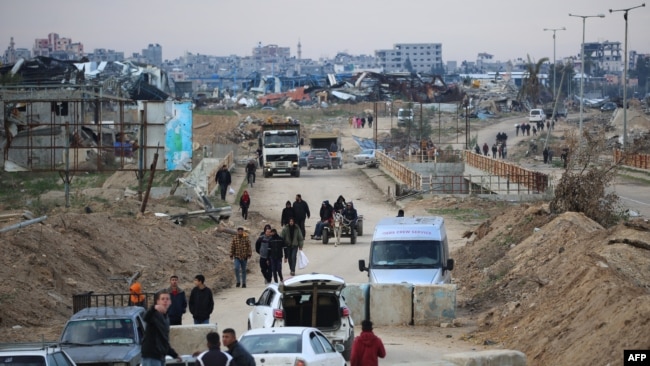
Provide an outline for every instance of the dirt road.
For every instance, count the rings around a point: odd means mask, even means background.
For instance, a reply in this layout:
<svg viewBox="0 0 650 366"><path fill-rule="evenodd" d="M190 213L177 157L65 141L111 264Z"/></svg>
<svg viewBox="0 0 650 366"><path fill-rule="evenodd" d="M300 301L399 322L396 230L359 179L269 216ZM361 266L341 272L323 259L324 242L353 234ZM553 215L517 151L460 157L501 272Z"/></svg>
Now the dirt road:
<svg viewBox="0 0 650 366"><path fill-rule="evenodd" d="M342 170L302 170L299 178L280 176L268 178L259 178L253 189L249 189L252 199L251 209L269 219L274 227L278 227L282 208L287 200L294 201L296 193L300 193L311 209L311 218L306 222L307 237L313 233L322 201L327 200L333 203L339 195L343 195L347 201L353 201L358 213L364 216L364 232L355 245L349 244L349 238L343 238L342 244L337 247L309 239L305 241L304 250L311 262L305 270L298 270L297 274L313 272L330 273L343 277L348 283L364 283L368 281L366 272L359 272L357 264L359 259L368 259L369 245L375 223L384 216L394 216L399 208L388 201L382 192L374 186L386 186L389 181L382 177L376 169L363 171L355 164L347 163ZM410 364L430 362L444 354L471 350L477 348L474 344L460 340L462 336L474 329L468 326L456 328L414 327L405 325L397 327L376 327L375 332L384 340L388 355L379 365ZM211 318L211 322L217 322L220 330L231 326L240 334L246 330L248 312L252 309L244 304L248 297L258 297L264 287L257 262L249 261L250 272L247 289L233 288L221 291L215 298L216 309ZM349 131L344 131L343 147L347 150L353 150L353 144ZM255 238L262 229L263 224L251 229ZM450 228L449 237L456 238L461 235ZM237 182L243 178L238 170L234 176ZM184 324L191 324L191 318L185 317ZM288 277L288 266L282 272ZM369 175L378 182L371 183ZM357 324L363 319L354 319Z"/></svg>

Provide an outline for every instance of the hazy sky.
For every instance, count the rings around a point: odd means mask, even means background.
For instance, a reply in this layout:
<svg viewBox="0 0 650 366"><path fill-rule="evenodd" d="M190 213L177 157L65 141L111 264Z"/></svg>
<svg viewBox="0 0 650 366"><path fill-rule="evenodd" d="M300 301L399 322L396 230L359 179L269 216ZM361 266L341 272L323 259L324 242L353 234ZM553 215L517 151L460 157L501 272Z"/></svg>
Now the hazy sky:
<svg viewBox="0 0 650 366"><path fill-rule="evenodd" d="M174 59L188 52L221 56L236 54L247 57L258 43L290 47L292 56L296 56L298 40L302 43L302 58L334 57L339 52L374 55L374 50L392 48L395 43L442 43L443 61L475 61L479 52L487 52L502 61L530 55L534 61L542 57L553 58L553 33L542 29L566 27L567 31L556 31L556 58L578 55L582 38L582 19L567 14L590 15L605 14L605 18L587 18L585 42L620 41L623 52L625 28L623 13L609 13L609 8L620 9L639 5L645 0L494 0L439 1L435 0L330 0L316 1L294 0L113 0L107 1L85 0L0 0L0 52L6 50L12 35L17 47L31 49L35 38L45 38L52 32L84 44L86 53L100 47L124 52L127 57L153 43L163 46L163 59ZM650 5L629 12L628 50L650 53Z"/></svg>

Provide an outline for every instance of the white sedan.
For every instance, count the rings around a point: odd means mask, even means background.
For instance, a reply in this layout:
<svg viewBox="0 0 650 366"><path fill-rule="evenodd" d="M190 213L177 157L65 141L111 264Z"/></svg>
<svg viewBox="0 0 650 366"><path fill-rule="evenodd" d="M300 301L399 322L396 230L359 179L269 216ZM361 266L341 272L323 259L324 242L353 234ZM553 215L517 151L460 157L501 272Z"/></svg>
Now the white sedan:
<svg viewBox="0 0 650 366"><path fill-rule="evenodd" d="M283 327L279 328L262 328L249 330L240 337L239 342L255 359L256 364L268 366L302 365L337 366L345 366L346 363L341 353L344 347L340 344L334 347L318 329L307 327Z"/></svg>
<svg viewBox="0 0 650 366"><path fill-rule="evenodd" d="M375 155L376 150L374 149L363 149L360 154L354 155L353 159L356 165L362 165L372 163L376 160Z"/></svg>

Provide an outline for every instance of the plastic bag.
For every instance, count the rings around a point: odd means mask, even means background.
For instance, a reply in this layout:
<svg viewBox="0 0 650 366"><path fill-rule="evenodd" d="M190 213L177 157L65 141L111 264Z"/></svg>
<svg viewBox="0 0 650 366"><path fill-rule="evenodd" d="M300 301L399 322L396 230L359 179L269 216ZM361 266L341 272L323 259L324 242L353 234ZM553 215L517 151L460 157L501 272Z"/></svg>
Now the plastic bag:
<svg viewBox="0 0 650 366"><path fill-rule="evenodd" d="M303 269L309 264L309 260L304 252L305 251L299 250L298 256L297 261L298 259L298 265L299 269Z"/></svg>
<svg viewBox="0 0 650 366"><path fill-rule="evenodd" d="M231 187L230 187L228 192L230 195L234 195L235 194L235 190Z"/></svg>

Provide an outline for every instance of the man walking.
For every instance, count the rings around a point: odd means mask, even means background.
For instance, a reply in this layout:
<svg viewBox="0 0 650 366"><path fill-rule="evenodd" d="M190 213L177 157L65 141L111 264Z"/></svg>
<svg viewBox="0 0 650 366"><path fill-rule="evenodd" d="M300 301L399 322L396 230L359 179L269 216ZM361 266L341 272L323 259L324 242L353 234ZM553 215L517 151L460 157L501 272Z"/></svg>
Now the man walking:
<svg viewBox="0 0 650 366"><path fill-rule="evenodd" d="M386 356L386 352L383 343L380 338L373 333L373 323L369 320L364 320L362 323L362 331L360 335L355 338L352 347L350 361L350 366L378 366L378 358L383 358Z"/></svg>
<svg viewBox="0 0 650 366"><path fill-rule="evenodd" d="M222 344L228 348L228 353L233 357L234 363L238 366L254 366L256 365L255 361L253 357L237 340L235 330L231 328L225 328L222 334Z"/></svg>
<svg viewBox="0 0 650 366"><path fill-rule="evenodd" d="M194 281L195 286L192 290L190 295L189 304L190 311L193 316L194 324L208 324L210 316L214 309L214 303L212 291L204 285L205 277L200 274L195 276Z"/></svg>
<svg viewBox="0 0 650 366"><path fill-rule="evenodd" d="M291 218L288 225L282 228L281 236L286 243L285 256L285 262L288 261L290 269L290 275L295 275L295 270L297 258L298 251L302 250L304 242L304 238L299 227L295 224L295 220Z"/></svg>
<svg viewBox="0 0 650 366"><path fill-rule="evenodd" d="M237 234L232 239L230 251L230 259L234 261L234 271L236 279L236 288L241 286L246 289L246 281L247 261L252 255L252 251L249 237L244 231L243 227L239 227L237 230Z"/></svg>
<svg viewBox="0 0 650 366"><path fill-rule="evenodd" d="M183 361L169 343L169 320L167 312L171 304L170 294L165 290L162 290L154 294L154 304L147 311L144 316L144 320L147 326L146 327L141 348L142 362L142 366L165 366L165 355L170 355L179 362Z"/></svg>
<svg viewBox="0 0 650 366"><path fill-rule="evenodd" d="M305 236L305 220L310 217L310 213L308 204L302 199L301 194L296 194L296 199L293 205L295 223L300 229L303 239Z"/></svg>
<svg viewBox="0 0 650 366"><path fill-rule="evenodd" d="M229 354L220 350L221 343L219 338L219 334L215 332L209 332L206 336L208 350L201 353L195 358L200 366L228 366L232 364L237 365L236 363L232 363L233 357Z"/></svg>
<svg viewBox="0 0 650 366"><path fill-rule="evenodd" d="M264 234L257 239L256 244L256 251L260 256L260 266L261 272L265 280L265 284L271 283L271 270L269 254L269 249L270 243L272 236L271 227L267 227L269 228L265 228Z"/></svg>
<svg viewBox="0 0 650 366"><path fill-rule="evenodd" d="M182 315L186 312L187 308L187 301L186 296L184 291L178 287L178 281L179 279L177 275L172 275L170 278L170 286L168 290L171 298L171 304L167 312L170 321L170 325L182 325Z"/></svg>
<svg viewBox="0 0 650 366"><path fill-rule="evenodd" d="M232 181L231 175L227 168L225 164L219 169L215 177L215 182L219 185L220 189L220 195L222 200L226 201L226 194L230 185L231 185Z"/></svg>

